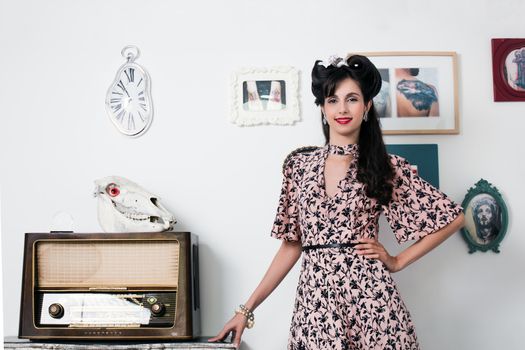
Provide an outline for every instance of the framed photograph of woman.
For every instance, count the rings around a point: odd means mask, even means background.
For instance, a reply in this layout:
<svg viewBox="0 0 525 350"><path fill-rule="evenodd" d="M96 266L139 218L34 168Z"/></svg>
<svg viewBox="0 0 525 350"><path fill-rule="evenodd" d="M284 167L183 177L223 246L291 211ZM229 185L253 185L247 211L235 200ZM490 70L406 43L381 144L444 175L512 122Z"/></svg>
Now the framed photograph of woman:
<svg viewBox="0 0 525 350"><path fill-rule="evenodd" d="M459 114L458 110L456 52L368 52L363 53L379 68L382 79L382 87L380 92L374 99L374 104L380 115L383 133L388 135L405 134L459 134Z"/></svg>
<svg viewBox="0 0 525 350"><path fill-rule="evenodd" d="M489 250L499 253L499 245L506 233L508 222L508 215L507 208L498 190L484 179L480 179L468 192L462 204L465 215L465 225L462 229L462 234L469 247L469 254L478 250L485 252Z"/></svg>
<svg viewBox="0 0 525 350"><path fill-rule="evenodd" d="M525 39L492 39L492 54L494 102L509 101L525 101Z"/></svg>
<svg viewBox="0 0 525 350"><path fill-rule="evenodd" d="M288 125L300 120L300 112L298 98L298 71L292 67L274 67L270 68L244 68L232 73L231 121L241 126L246 126L262 124L269 124Z"/></svg>

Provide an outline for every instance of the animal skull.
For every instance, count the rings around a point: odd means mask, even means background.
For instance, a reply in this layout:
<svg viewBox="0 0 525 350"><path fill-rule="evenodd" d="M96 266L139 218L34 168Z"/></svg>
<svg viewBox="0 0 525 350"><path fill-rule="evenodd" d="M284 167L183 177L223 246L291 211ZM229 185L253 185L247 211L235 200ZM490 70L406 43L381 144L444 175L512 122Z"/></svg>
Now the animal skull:
<svg viewBox="0 0 525 350"><path fill-rule="evenodd" d="M106 232L160 232L172 229L176 221L173 215L164 208L160 203L160 198L148 192L133 182L125 178L116 176L110 176L95 181L96 187L93 195L98 198L98 219L102 229Z"/></svg>

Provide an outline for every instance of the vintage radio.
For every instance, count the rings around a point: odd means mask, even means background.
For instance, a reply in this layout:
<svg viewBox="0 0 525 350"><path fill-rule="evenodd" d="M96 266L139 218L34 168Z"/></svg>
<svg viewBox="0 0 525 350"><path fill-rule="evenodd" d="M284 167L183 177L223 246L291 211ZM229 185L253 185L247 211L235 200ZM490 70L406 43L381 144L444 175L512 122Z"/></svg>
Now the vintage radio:
<svg viewBox="0 0 525 350"><path fill-rule="evenodd" d="M27 233L25 237L24 261L19 334L19 338L40 339L152 339L190 339L200 334L198 255L197 237L187 232L164 232L160 233Z"/></svg>

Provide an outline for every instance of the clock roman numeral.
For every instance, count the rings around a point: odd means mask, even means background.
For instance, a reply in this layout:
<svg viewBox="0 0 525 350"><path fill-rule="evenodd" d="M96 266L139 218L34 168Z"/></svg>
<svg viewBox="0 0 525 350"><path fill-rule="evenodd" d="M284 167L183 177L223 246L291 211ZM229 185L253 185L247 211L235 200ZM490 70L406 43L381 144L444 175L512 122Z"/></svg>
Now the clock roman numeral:
<svg viewBox="0 0 525 350"><path fill-rule="evenodd" d="M124 120L123 115L125 114L125 110L123 110L125 109L121 110L119 114L116 116L116 120L121 122L122 124L123 122L123 118Z"/></svg>
<svg viewBox="0 0 525 350"><path fill-rule="evenodd" d="M143 80L142 77L137 85L137 87L139 87Z"/></svg>
<svg viewBox="0 0 525 350"><path fill-rule="evenodd" d="M134 80L134 68L129 68L129 70L128 71L124 71L125 75L126 74L128 81L129 82L133 82Z"/></svg>
<svg viewBox="0 0 525 350"><path fill-rule="evenodd" d="M121 80L120 80L118 84L116 85L122 89L122 91L125 91L126 90Z"/></svg>
<svg viewBox="0 0 525 350"><path fill-rule="evenodd" d="M116 85L122 89L122 91L126 93L129 98L130 96L126 88L125 88L123 83L122 80L119 80L119 83Z"/></svg>
<svg viewBox="0 0 525 350"><path fill-rule="evenodd" d="M133 114L132 112L129 112L128 119L128 130L131 130L135 128L135 124Z"/></svg>
<svg viewBox="0 0 525 350"><path fill-rule="evenodd" d="M137 110L137 114L138 112L140 119L143 121L141 122L145 122L145 120L140 111Z"/></svg>
<svg viewBox="0 0 525 350"><path fill-rule="evenodd" d="M122 108L122 104L117 104L119 105L112 105L111 108L112 108L114 112L116 112Z"/></svg>
<svg viewBox="0 0 525 350"><path fill-rule="evenodd" d="M122 99L120 98L111 98L110 101L111 104L118 103L122 101Z"/></svg>

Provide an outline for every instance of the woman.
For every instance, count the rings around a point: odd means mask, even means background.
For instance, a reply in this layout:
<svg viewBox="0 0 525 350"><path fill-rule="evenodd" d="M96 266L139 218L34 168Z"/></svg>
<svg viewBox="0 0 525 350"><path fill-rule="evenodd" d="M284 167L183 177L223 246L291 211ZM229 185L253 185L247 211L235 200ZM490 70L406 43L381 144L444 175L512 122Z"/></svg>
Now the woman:
<svg viewBox="0 0 525 350"><path fill-rule="evenodd" d="M410 316L389 273L400 271L442 242L463 225L462 209L443 194L413 173L409 164L403 158L387 155L383 141L377 115L372 99L381 89L381 77L375 66L364 56L354 55L345 60L338 58L326 63L317 61L312 72L312 90L322 113L323 129L327 144L322 148L309 148L292 152L285 162L283 183L277 215L272 231L272 236L282 240L282 244L262 281L248 300L212 341L223 339L231 332L235 332L234 341L238 345L245 327L253 324L253 310L272 292L304 252L288 345L288 349L330 350L337 349L419 349ZM385 214L399 242L419 240L396 256L391 256L377 239L379 214Z"/></svg>

